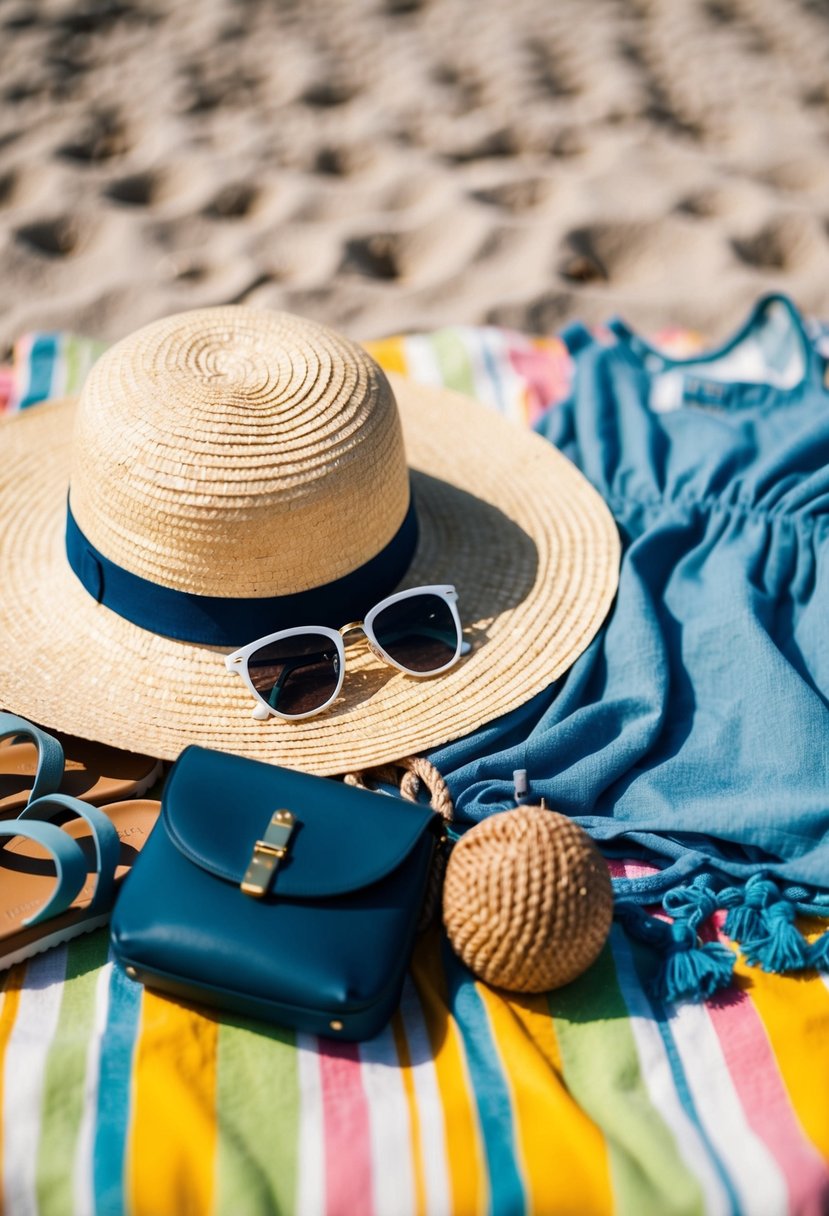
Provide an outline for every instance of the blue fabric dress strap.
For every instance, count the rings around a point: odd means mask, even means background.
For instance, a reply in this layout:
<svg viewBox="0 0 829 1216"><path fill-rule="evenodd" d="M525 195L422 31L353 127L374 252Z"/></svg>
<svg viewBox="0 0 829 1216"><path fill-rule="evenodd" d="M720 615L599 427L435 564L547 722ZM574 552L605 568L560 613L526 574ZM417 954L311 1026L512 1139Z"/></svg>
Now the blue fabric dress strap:
<svg viewBox="0 0 829 1216"><path fill-rule="evenodd" d="M0 715L0 740L20 736L32 740L37 750L38 758L34 781L30 797L30 801L58 790L63 775L65 762L62 746L56 739L25 719L3 711Z"/></svg>
<svg viewBox="0 0 829 1216"><path fill-rule="evenodd" d="M594 337L590 330L580 321L574 321L560 331L559 336L564 343L569 354L574 355L594 341Z"/></svg>
<svg viewBox="0 0 829 1216"><path fill-rule="evenodd" d="M25 822L16 819L0 823L0 838L10 838L21 837L36 842L49 852L56 866L56 883L51 895L41 909L21 922L24 928L37 924L65 911L83 888L88 876L87 864L83 852L74 840L54 824L39 821Z"/></svg>
<svg viewBox="0 0 829 1216"><path fill-rule="evenodd" d="M413 499L403 521L389 543L370 560L348 574L325 585L282 596L245 598L203 596L156 584L121 567L101 553L84 535L67 505L66 552L70 567L93 598L132 623L157 634L193 643L235 647L270 632L301 625L324 625L335 629L349 621L362 618L372 605L389 594L404 576L413 558L418 538L418 525Z"/></svg>
<svg viewBox="0 0 829 1216"><path fill-rule="evenodd" d="M786 294L774 292L761 295L745 320L722 344L685 356L674 356L654 346L643 338L621 317L613 317L605 324L612 334L656 369L682 369L689 366L700 368L722 359L747 340L767 321L772 312L778 312L799 340L804 364L804 379L815 387L822 388L826 362L806 324L792 301ZM745 382L736 386L744 393L746 388Z"/></svg>
<svg viewBox="0 0 829 1216"><path fill-rule="evenodd" d="M76 798L61 794L52 794L29 803L13 823L20 824L22 820L47 823L59 815L68 811L86 821L90 827L96 855L97 882L94 894L88 910L91 914L111 907L115 872L120 856L120 839L111 819L101 810ZM64 832L60 833L66 839L73 839ZM88 871L84 862L84 880Z"/></svg>

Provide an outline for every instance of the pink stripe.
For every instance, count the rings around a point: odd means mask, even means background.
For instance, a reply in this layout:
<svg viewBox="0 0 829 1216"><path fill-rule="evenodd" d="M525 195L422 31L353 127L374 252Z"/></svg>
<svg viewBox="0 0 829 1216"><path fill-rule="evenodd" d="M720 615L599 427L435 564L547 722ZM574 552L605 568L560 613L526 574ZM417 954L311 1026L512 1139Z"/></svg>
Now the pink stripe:
<svg viewBox="0 0 829 1216"><path fill-rule="evenodd" d="M14 369L4 366L0 368L0 413L5 412L11 408L14 397L16 384Z"/></svg>
<svg viewBox="0 0 829 1216"><path fill-rule="evenodd" d="M658 868L656 867L628 860L606 859L611 878L629 878L627 879L646 877L658 872Z"/></svg>
<svg viewBox="0 0 829 1216"><path fill-rule="evenodd" d="M525 396L529 424L533 424L546 408L565 399L568 395L572 372L572 364L563 343L545 345L546 349L510 344L507 352L512 369L525 381Z"/></svg>
<svg viewBox="0 0 829 1216"><path fill-rule="evenodd" d="M777 1061L760 1017L747 992L734 986L718 994L707 1002L709 1017L719 1039L731 1079L749 1125L776 1161L788 1185L791 1212L816 1215L821 1209L819 1196L826 1196L829 1189L829 1169L804 1135L777 1066ZM705 940L717 940L718 934L714 926L702 925L699 934ZM724 913L717 913L714 918L720 928L725 918ZM719 935L726 945L729 939Z"/></svg>
<svg viewBox="0 0 829 1216"><path fill-rule="evenodd" d="M326 1174L326 1216L373 1216L369 1113L367 1100L362 1084L358 1044L319 1039L319 1061L323 1100Z"/></svg>
<svg viewBox="0 0 829 1216"><path fill-rule="evenodd" d="M24 399L30 380L31 370L29 361L34 339L33 332L19 336L14 345L12 366L13 374L13 387L6 407L11 411L16 410L19 406L20 401Z"/></svg>

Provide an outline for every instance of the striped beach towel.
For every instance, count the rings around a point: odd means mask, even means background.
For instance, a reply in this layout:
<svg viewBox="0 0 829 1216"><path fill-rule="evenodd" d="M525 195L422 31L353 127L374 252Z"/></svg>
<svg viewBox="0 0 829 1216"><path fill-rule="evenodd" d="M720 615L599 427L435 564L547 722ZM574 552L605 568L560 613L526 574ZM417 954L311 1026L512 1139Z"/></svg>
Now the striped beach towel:
<svg viewBox="0 0 829 1216"><path fill-rule="evenodd" d="M435 929L420 940L400 1008L383 1034L364 1044L346 1044L214 1015L145 991L112 965L104 931L55 949L5 973L0 1004L0 1192L5 1213L165 1216L297 1213L301 1216L471 1216L475 1214L561 1216L819 1213L829 1208L829 974L782 977L736 965L737 986L701 1005L662 1006L647 991L652 960L615 925L607 946L588 973L564 989L538 996L510 997L474 980ZM367 344L383 366L429 383L449 385L525 425L567 392L571 368L561 343L488 328L454 328ZM32 335L18 345L15 365L0 378L3 409L30 408L38 397L73 392L100 348L65 334ZM644 866L613 862L615 876L641 876ZM694 336L673 334L675 351L696 348ZM802 925L812 939L824 926Z"/></svg>

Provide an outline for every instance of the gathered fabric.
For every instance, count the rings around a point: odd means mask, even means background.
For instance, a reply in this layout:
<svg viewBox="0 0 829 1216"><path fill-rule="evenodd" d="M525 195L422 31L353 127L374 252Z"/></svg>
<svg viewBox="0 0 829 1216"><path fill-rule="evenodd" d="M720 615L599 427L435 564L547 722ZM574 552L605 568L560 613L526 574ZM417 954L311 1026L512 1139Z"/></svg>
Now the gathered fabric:
<svg viewBox="0 0 829 1216"><path fill-rule="evenodd" d="M698 930L718 910L727 910L726 929L755 965L778 972L821 964L829 951L826 937L809 946L794 922L799 914L826 915L829 909L829 397L824 386L825 362L815 337L787 297L765 296L733 339L709 353L678 360L656 350L618 319L599 337L576 325L563 335L576 365L571 394L542 417L536 428L574 461L611 505L625 549L616 603L600 636L562 679L533 701L476 734L430 753L454 797L459 821L469 824L512 803L511 771L526 768L534 797L571 816L595 838L609 857L636 856L659 867L656 873L616 881L618 915L631 931L662 952L666 961L656 984L665 998L702 997L730 981L734 956L715 942L702 943ZM674 925L648 927L637 906L660 904Z"/></svg>

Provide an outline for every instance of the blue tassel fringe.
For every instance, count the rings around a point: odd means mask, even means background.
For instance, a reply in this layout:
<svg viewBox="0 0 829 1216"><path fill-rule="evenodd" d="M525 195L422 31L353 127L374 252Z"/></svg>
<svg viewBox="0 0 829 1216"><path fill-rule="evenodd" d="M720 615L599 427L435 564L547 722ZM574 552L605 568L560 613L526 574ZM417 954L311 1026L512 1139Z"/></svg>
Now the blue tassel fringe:
<svg viewBox="0 0 829 1216"><path fill-rule="evenodd" d="M685 948L679 947L668 955L653 984L653 994L666 1003L673 1003L683 1000L698 1002L712 996L714 992L731 984L736 955L731 950L719 943L710 942L698 947Z"/></svg>

